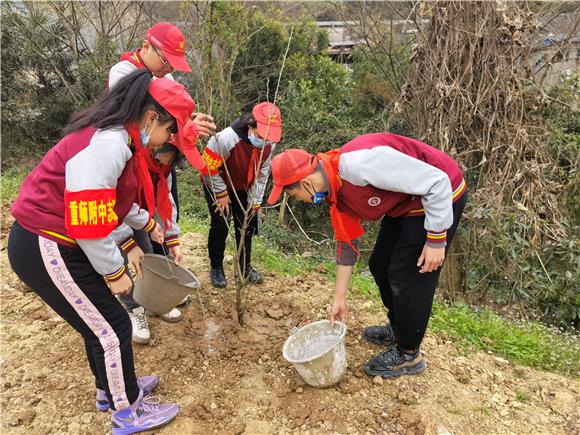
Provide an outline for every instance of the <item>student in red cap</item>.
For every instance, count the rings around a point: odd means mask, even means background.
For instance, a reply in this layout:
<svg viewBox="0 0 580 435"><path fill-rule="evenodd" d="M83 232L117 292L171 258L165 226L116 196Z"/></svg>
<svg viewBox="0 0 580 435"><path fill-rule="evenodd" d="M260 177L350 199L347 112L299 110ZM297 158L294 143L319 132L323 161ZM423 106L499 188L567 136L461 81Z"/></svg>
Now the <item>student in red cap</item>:
<svg viewBox="0 0 580 435"><path fill-rule="evenodd" d="M154 220L150 218L154 208L154 191L146 160L147 151L159 147L176 135L176 144L193 165L200 167L203 163L198 153L193 152L195 135L191 135L190 116L195 105L182 85L167 79L152 80L151 74L144 69L133 72L86 110L73 116L61 141L52 148L24 181L11 211L16 220L12 227L8 243L8 256L14 272L55 311L80 333L84 340L88 361L96 383L96 408L102 411L112 409L113 434L128 434L156 428L172 420L180 410L178 404L161 404L157 401L149 401L147 395L159 384L158 376L136 377L131 342L131 323L128 315L115 296L126 293L132 288L132 280L111 234L122 221L136 229L146 229L156 241L163 243L163 236ZM148 210L148 214L131 214L135 198L143 199L139 207ZM140 264L136 260L133 265L140 275Z"/></svg>
<svg viewBox="0 0 580 435"><path fill-rule="evenodd" d="M185 57L186 45L182 32L174 25L169 23L158 23L148 30L141 49L123 54L120 61L111 68L108 81L109 88L113 88L119 80L139 68L146 68L156 77L164 77L173 80L171 73L175 70L183 72L192 72ZM165 166L158 163L155 157L147 155L147 162L152 176L156 181L156 210L163 215L160 220L166 235L165 247L150 241L146 231L133 231L126 225L122 225L115 231L114 236L119 242L120 248L124 251L137 245L143 252L164 255L168 253L179 261L181 257L179 238L179 205L175 165ZM145 309L135 302L131 294L121 297L121 301L128 311L132 322L133 341L142 344L150 343L151 335ZM201 113L194 113L192 119L201 136L209 136L216 129L212 117ZM181 320L184 316L178 308L174 308L169 312L159 316L162 320L173 323ZM162 184L169 183L169 190ZM136 256L139 251L134 251L131 255ZM172 150L170 145L167 149Z"/></svg>
<svg viewBox="0 0 580 435"><path fill-rule="evenodd" d="M368 375L390 378L422 372L427 367L419 350L429 321L434 295L443 262L458 225L467 200L466 187L462 172L456 163L446 154L417 140L388 133L374 133L360 136L340 148L314 156L303 150L295 149L288 150L275 157L272 162L273 189L268 199L269 204L275 203L283 190L296 199L313 204L327 203L330 207L330 218L337 242L337 267L334 300L330 315L331 321L344 320L347 312L346 296L357 254L357 240L365 233L359 222L381 220L381 226L369 263L370 270L379 288L383 303L388 310L389 324L364 328L363 335L368 341L385 346L385 350L366 363L365 370Z"/></svg>
<svg viewBox="0 0 580 435"><path fill-rule="evenodd" d="M108 81L108 86L113 87L118 81L138 68L145 68L151 72L155 77L163 77L173 79L171 73L175 70L182 72L190 72L192 71L185 58L186 46L184 37L182 33L175 25L168 23L158 23L149 29L143 42L142 47L134 52L127 52L122 54L120 62L114 65L110 71Z"/></svg>
<svg viewBox="0 0 580 435"><path fill-rule="evenodd" d="M239 247L245 211L250 203L253 210L246 232L240 260L240 266L243 276L252 283L261 283L263 279L261 274L251 266L251 249L252 237L258 232L258 217L266 184L270 170L270 164L275 146L280 141L282 132L282 121L280 111L273 103L263 102L255 106L251 113L245 114L233 122L230 126L211 138L203 154L207 167L202 170L205 194L211 218L208 240L208 250L211 264L210 281L214 287L223 288L227 286L223 265L224 253L228 229L227 221L233 213L236 242Z"/></svg>

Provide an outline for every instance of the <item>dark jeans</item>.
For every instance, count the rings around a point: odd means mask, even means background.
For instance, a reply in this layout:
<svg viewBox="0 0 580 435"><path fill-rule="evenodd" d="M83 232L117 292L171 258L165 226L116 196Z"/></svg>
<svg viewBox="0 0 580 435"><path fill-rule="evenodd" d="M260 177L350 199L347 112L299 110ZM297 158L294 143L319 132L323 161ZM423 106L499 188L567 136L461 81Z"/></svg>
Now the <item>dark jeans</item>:
<svg viewBox="0 0 580 435"><path fill-rule="evenodd" d="M236 249L239 245L241 236L241 230L244 220L244 210L247 206L247 193L244 191L228 191L231 200L230 207L230 212L226 217L228 222L224 218L216 209L210 190L204 185L204 191L211 218L210 227L208 238L208 250L212 269L213 268L223 267L223 262L227 236L228 234L228 223L230 223L232 215L234 224L236 243ZM252 237L258 233L258 218L255 214L249 221L244 240L244 245L240 259L240 265L242 272L251 266ZM241 203L241 207L236 198L237 193Z"/></svg>
<svg viewBox="0 0 580 435"><path fill-rule="evenodd" d="M392 218L386 216L382 218L380 230L369 263L370 270L379 288L382 300L388 311L388 316L399 345L405 350L418 349L424 337L430 316L435 292L440 274L441 268L435 271L421 274L417 262L426 240L426 232L424 228L424 216ZM467 192L453 204L453 223L447 232L447 245L444 250L447 254L461 218L467 199Z"/></svg>
<svg viewBox="0 0 580 435"><path fill-rule="evenodd" d="M23 282L27 285L83 337L88 361L95 379L96 387L105 390L110 403L117 409L126 408L136 400L140 392L135 374L131 341L132 331L130 319L126 311L111 293L102 276L95 271L81 248L70 248L30 232L16 222L11 229L8 244L8 254L11 267ZM77 375L71 367L71 376Z"/></svg>

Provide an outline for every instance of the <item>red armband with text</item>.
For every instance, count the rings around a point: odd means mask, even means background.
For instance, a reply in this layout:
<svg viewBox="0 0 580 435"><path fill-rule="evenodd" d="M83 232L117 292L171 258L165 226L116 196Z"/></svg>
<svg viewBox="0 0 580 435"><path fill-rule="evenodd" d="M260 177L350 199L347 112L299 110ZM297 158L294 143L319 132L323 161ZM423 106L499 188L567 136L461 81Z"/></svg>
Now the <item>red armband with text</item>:
<svg viewBox="0 0 580 435"><path fill-rule="evenodd" d="M69 236L76 239L96 239L105 237L111 233L118 225L118 217L114 211L114 207L116 203L116 189L92 189L75 192L65 191L65 225Z"/></svg>

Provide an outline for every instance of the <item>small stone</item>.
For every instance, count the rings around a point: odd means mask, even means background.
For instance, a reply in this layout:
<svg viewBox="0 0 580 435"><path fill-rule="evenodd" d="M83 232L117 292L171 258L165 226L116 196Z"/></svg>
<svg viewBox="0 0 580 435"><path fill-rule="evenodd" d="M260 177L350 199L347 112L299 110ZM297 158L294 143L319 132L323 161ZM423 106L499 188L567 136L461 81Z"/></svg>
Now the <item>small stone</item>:
<svg viewBox="0 0 580 435"><path fill-rule="evenodd" d="M322 264L318 264L315 269L316 271L317 272L321 274L327 274L329 269Z"/></svg>
<svg viewBox="0 0 580 435"><path fill-rule="evenodd" d="M210 407L213 410L217 409L217 404L215 402L211 402Z"/></svg>
<svg viewBox="0 0 580 435"><path fill-rule="evenodd" d="M240 422L235 425L233 429L234 435L240 435L244 433L246 428L246 424L242 422Z"/></svg>
<svg viewBox="0 0 580 435"><path fill-rule="evenodd" d="M299 387L295 389L296 393L301 394L302 394L304 390L303 389L302 387Z"/></svg>
<svg viewBox="0 0 580 435"><path fill-rule="evenodd" d="M495 364L499 366L505 366L509 365L509 361L503 358L499 357L494 357L493 359Z"/></svg>
<svg viewBox="0 0 580 435"><path fill-rule="evenodd" d="M446 428L443 426L438 426L436 430L437 435L452 435L450 431Z"/></svg>
<svg viewBox="0 0 580 435"><path fill-rule="evenodd" d="M380 376L375 376L373 379L373 384L377 386L379 386L383 385L384 381L382 377Z"/></svg>
<svg viewBox="0 0 580 435"><path fill-rule="evenodd" d="M269 317L273 319L278 320L282 318L283 316L283 311L279 308L275 308L271 307L273 308L267 308L265 311L268 316Z"/></svg>
<svg viewBox="0 0 580 435"><path fill-rule="evenodd" d="M233 261L233 256L231 255L225 255L224 258L224 262L227 263L232 263Z"/></svg>

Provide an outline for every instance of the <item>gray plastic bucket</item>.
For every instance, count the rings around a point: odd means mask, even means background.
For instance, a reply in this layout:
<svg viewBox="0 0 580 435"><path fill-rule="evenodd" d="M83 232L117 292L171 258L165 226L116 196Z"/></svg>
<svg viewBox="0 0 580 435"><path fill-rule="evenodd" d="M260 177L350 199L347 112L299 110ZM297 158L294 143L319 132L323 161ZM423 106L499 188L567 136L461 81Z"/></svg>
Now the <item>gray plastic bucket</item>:
<svg viewBox="0 0 580 435"><path fill-rule="evenodd" d="M292 331L292 335L286 340L283 349L283 357L292 364L306 383L314 387L323 388L331 386L339 382L347 368L345 345L346 326L340 322L335 322L333 327L328 319L308 324L298 329Z"/></svg>
<svg viewBox="0 0 580 435"><path fill-rule="evenodd" d="M145 254L141 265L144 278L135 280L133 297L138 304L157 314L164 314L169 312L175 307L188 295L191 290L199 287L200 283L197 277L190 271L176 264L169 258L160 255L152 254Z"/></svg>

